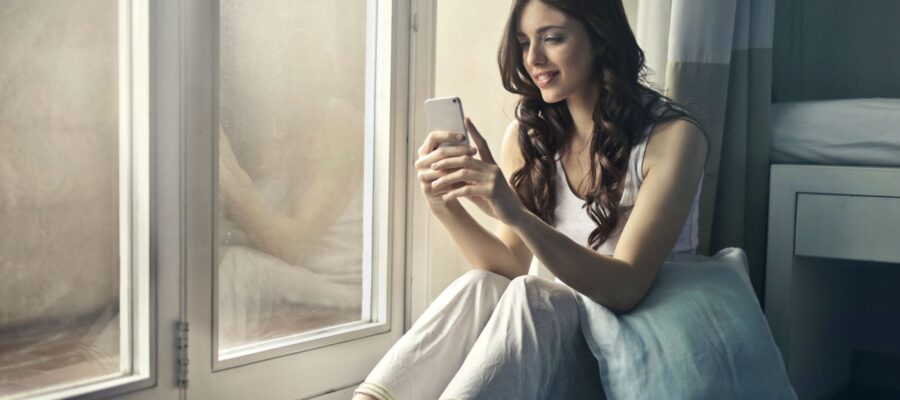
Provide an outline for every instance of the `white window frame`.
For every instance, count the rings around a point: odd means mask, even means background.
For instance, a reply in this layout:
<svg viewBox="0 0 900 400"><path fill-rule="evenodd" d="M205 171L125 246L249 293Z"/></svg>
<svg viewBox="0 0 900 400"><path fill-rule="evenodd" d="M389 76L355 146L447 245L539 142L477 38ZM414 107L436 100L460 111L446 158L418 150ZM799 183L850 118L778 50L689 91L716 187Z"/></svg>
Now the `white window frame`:
<svg viewBox="0 0 900 400"><path fill-rule="evenodd" d="M417 150L427 137L424 101L434 96L436 27L436 0L410 0L411 6L409 89L410 99L408 121L410 128L408 139L409 190L407 203L410 215L408 252L407 256L410 261L407 265L407 292L404 330L408 330L415 321L425 310L435 295L430 291L432 278L431 227L433 220L431 211L423 197L418 183L416 170L410 166L418 157Z"/></svg>
<svg viewBox="0 0 900 400"><path fill-rule="evenodd" d="M309 398L357 386L393 342L402 334L404 310L404 275L407 217L404 201L407 197L409 165L407 146L408 83L405 78L408 70L409 0L379 0L378 18L385 22L378 31L377 82L392 82L388 85L375 84L375 114L367 112L367 124L374 124L374 166L371 177L390 177L387 183L375 182L374 217L375 242L371 253L380 273L388 283L388 292L392 301L386 301L384 325L365 328L362 332L350 332L331 343L323 342L307 348L295 347L281 354L274 351L259 359L245 358L233 365L219 362L213 342L213 265L215 181L215 159L217 76L218 1L214 0L194 0L182 2L183 56L183 127L185 138L184 181L184 246L187 287L186 321L190 323L187 398Z"/></svg>
<svg viewBox="0 0 900 400"><path fill-rule="evenodd" d="M139 97L148 101L147 109L139 113L147 118L150 135L148 139L150 216L147 232L149 236L151 327L150 378L141 382L91 393L83 397L92 399L149 400L181 398L185 393L178 385L179 376L178 359L178 321L183 320L185 303L184 299L185 265L183 258L184 216L184 201L185 183L183 175L184 146L185 138L181 123L183 100L181 73L184 54L181 50L182 34L182 3L178 1L154 1L140 0L146 4L143 12L148 23L147 49L140 63L135 60L135 65L148 66L145 95Z"/></svg>
<svg viewBox="0 0 900 400"><path fill-rule="evenodd" d="M366 16L366 75L364 125L365 133L364 213L363 228L362 285L364 302L361 314L363 319L371 319L371 323L358 321L243 346L227 351L224 359L214 358L212 369L216 371L361 338L389 331L391 314L387 312L390 305L390 271L384 258L377 259L373 257L373 239L378 241L374 248L385 246L384 238L376 232L385 232L384 222L388 216L387 209L383 206L388 200L386 191L376 192L376 177L385 175L382 169L378 176L371 166L383 167L385 163L375 164L373 152L378 151L377 156L383 155L389 146L386 142L390 127L390 92L379 83L390 80L390 65L383 58L376 60L377 49L390 45L390 41L385 39L384 21L391 16L376 7L384 1L368 0ZM218 324L213 323L213 347L218 348ZM386 282L386 293L377 290L381 282ZM218 298L217 285L213 284L213 301ZM217 307L213 306L213 320L218 320ZM213 282L219 282L214 267ZM379 196L373 205L373 192ZM213 233L217 222L213 220ZM381 224L376 231L374 224ZM213 163L214 171L218 164ZM219 33L218 24L215 31Z"/></svg>

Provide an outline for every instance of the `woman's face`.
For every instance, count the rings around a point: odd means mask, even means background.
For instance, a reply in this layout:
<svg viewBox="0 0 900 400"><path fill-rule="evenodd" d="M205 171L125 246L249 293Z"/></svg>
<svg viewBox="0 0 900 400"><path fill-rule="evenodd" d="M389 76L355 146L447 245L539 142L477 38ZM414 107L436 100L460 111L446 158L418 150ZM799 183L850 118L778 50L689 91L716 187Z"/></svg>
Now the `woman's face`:
<svg viewBox="0 0 900 400"><path fill-rule="evenodd" d="M584 96L591 87L588 83L593 75L594 55L584 24L580 21L570 17L558 10L550 7L538 0L531 0L523 9L519 20L517 37L522 49L522 57L525 67L535 84L540 88L544 102L555 103L573 96Z"/></svg>

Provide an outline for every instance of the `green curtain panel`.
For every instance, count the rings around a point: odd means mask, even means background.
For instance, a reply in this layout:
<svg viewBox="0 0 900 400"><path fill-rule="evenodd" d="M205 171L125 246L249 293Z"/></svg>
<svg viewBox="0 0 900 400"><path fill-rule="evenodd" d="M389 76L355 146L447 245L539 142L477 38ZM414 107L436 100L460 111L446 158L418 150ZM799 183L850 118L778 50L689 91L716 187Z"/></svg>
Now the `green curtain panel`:
<svg viewBox="0 0 900 400"><path fill-rule="evenodd" d="M762 298L764 284L769 175L769 147L771 127L772 48L775 0L643 0L638 4L637 37L646 54L651 83L666 94L682 104L702 121L711 139L710 155L707 161L700 201L700 233L698 253L711 254L724 247L740 247L747 253L750 266L750 276L758 298Z"/></svg>

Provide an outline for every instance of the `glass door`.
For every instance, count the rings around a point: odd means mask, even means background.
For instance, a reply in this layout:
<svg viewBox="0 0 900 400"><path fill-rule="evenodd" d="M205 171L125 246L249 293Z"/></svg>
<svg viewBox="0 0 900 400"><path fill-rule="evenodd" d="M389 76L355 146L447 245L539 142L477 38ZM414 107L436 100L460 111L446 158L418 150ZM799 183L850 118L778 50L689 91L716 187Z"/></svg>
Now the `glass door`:
<svg viewBox="0 0 900 400"><path fill-rule="evenodd" d="M409 25L393 23L407 7L399 2L368 0L305 1L281 0L206 0L187 3L187 59L190 104L186 104L187 150L187 249L190 333L187 398L304 398L357 385L402 331L405 207L401 207L405 199L405 106L405 82L400 86L396 69L405 64L406 52L396 47Z"/></svg>
<svg viewBox="0 0 900 400"><path fill-rule="evenodd" d="M0 228L4 231L0 240L0 368L0 398L65 398L81 394L145 387L151 384L151 325L149 231L150 226L148 103L148 14L146 1L110 0L56 1L46 0L0 0L0 119Z"/></svg>
<svg viewBox="0 0 900 400"><path fill-rule="evenodd" d="M375 64L367 63L368 27L375 22L365 0L347 0L323 2L219 0L218 161L218 212L216 216L216 345L220 362L296 344L323 332L377 320L371 292L378 287L372 279L371 247L372 189L367 146L373 126L366 126L366 111L374 105L370 82Z"/></svg>
<svg viewBox="0 0 900 400"><path fill-rule="evenodd" d="M150 2L143 0L0 0L0 153L0 260L0 398L118 398L136 400L167 398L312 398L345 393L357 385L402 332L409 163L407 137L409 6L407 1L343 0L332 2L205 0Z"/></svg>

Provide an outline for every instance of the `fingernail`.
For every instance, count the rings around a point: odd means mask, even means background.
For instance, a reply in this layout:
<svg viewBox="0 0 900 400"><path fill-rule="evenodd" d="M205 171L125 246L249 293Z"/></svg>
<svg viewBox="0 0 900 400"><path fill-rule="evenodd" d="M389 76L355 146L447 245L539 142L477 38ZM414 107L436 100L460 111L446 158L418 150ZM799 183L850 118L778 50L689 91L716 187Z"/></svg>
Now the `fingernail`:
<svg viewBox="0 0 900 400"><path fill-rule="evenodd" d="M465 137L461 134L456 134L455 136L457 140L461 140Z"/></svg>

